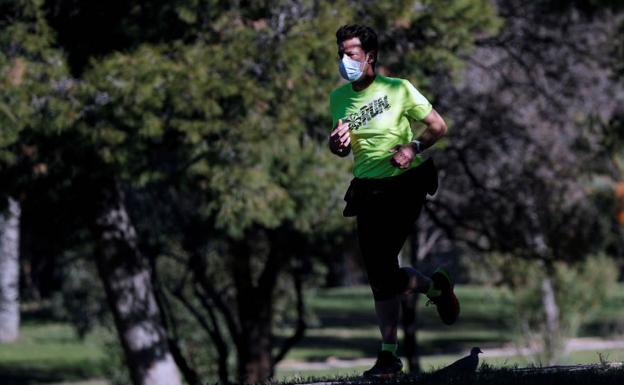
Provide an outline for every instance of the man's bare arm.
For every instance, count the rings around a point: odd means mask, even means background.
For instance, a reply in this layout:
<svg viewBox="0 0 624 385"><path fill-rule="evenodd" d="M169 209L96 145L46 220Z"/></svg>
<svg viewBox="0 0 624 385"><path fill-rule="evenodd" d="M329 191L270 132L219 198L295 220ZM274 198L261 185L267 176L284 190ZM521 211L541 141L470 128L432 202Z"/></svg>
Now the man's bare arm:
<svg viewBox="0 0 624 385"><path fill-rule="evenodd" d="M430 113L423 119L421 121L426 124L427 128L425 130L417 139L420 143L420 151L421 151L431 146L440 138L445 135L448 129L447 125L443 119L435 109L432 109Z"/></svg>
<svg viewBox="0 0 624 385"><path fill-rule="evenodd" d="M426 129L416 140L420 143L418 144L412 142L405 144L399 144L390 149L388 150L394 154L390 159L390 163L394 166L400 168L408 168L416 154L433 145L438 139L446 134L447 130L447 125L434 108L424 119L420 120L427 125Z"/></svg>

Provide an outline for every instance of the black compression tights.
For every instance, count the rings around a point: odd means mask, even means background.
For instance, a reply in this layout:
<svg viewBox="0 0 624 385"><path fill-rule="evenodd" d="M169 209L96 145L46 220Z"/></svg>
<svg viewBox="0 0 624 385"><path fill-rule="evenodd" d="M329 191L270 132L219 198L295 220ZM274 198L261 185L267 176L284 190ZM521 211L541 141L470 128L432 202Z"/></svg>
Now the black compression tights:
<svg viewBox="0 0 624 385"><path fill-rule="evenodd" d="M413 178L401 178L402 182L390 191L385 191L369 195L357 217L357 231L360 248L374 299L378 301L389 299L403 292L407 286L408 276L399 266L398 255L407 237L411 232L424 202L426 193Z"/></svg>

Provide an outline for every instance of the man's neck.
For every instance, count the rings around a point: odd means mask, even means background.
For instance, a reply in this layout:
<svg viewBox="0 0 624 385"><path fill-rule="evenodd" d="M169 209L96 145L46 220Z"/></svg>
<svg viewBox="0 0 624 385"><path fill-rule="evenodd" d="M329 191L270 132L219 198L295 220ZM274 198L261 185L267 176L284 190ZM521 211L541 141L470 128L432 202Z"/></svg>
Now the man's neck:
<svg viewBox="0 0 624 385"><path fill-rule="evenodd" d="M352 82L352 89L357 92L361 91L368 87L375 80L376 76L376 74L372 71L369 72L371 73L368 72L364 74L361 78L356 81Z"/></svg>

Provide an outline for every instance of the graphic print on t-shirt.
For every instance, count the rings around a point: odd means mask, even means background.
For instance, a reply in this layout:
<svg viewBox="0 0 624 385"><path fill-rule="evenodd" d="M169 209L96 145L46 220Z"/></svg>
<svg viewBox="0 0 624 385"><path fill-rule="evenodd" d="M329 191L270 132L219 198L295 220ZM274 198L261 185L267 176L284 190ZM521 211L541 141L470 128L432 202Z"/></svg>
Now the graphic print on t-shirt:
<svg viewBox="0 0 624 385"><path fill-rule="evenodd" d="M346 119L349 123L349 129L356 130L363 126L367 126L369 121L386 111L390 109L390 106L387 95L376 99L364 105L358 112L349 114L346 117Z"/></svg>
<svg viewBox="0 0 624 385"><path fill-rule="evenodd" d="M431 104L407 79L393 78L377 75L371 84L363 90L354 91L351 83L345 83L331 92L329 103L332 119L332 127L336 127L339 120L349 123L349 130L350 140L353 157L353 176L360 178L379 178L395 176L403 173L406 169L398 168L391 163L392 152L388 151L398 144L404 144L413 140L415 135L410 124L410 120L421 121L433 109ZM411 162L410 167L417 167L422 161L422 157L416 156Z"/></svg>

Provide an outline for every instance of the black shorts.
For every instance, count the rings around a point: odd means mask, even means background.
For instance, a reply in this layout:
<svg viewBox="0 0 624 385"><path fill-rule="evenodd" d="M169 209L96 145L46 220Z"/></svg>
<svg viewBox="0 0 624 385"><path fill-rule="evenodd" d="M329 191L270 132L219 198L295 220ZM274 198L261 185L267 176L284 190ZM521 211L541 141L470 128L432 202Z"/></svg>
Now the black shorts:
<svg viewBox="0 0 624 385"><path fill-rule="evenodd" d="M407 283L407 275L399 268L398 255L408 235L412 232L414 224L419 215L427 194L434 194L437 188L437 172L431 158L420 165L405 172L399 176L375 179L366 179L354 178L345 197L347 204L343 216L357 216L357 234L361 252L374 299L379 300L389 299L405 290Z"/></svg>

